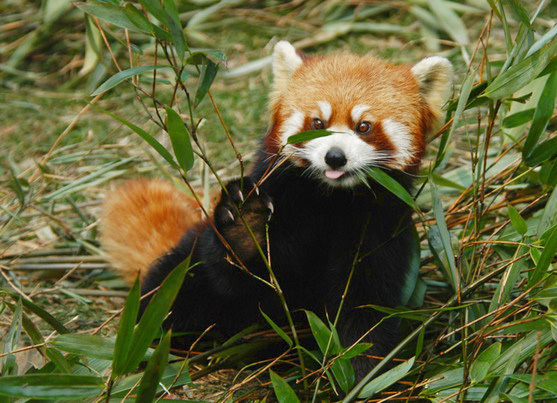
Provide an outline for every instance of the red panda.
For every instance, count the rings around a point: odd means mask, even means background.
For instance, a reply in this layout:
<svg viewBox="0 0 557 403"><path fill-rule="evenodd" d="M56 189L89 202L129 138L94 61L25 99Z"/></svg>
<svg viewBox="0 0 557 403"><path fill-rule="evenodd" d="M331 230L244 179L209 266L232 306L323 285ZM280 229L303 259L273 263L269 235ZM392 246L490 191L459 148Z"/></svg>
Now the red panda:
<svg viewBox="0 0 557 403"><path fill-rule="evenodd" d="M230 182L222 194L209 221L200 220L193 201L181 195L171 186L158 181L141 180L127 184L107 197L101 229L101 241L112 265L130 281L139 270L142 280L142 292L146 293L157 287L173 268L191 254L197 264L185 281L165 325L182 332L202 332L214 324L214 331L228 337L260 319L260 309L277 321L284 320L282 306L273 289L253 276L270 278L257 247L242 221L247 222L263 250L269 250L272 267L291 311L309 310L323 316L337 313L351 270L353 275L342 307L338 330L343 345L350 345L360 339L373 343L371 355L383 355L397 343L397 322L387 320L370 332L383 316L379 312L356 307L368 304L395 306L401 304L401 290L406 278L413 239L410 235L413 226L410 208L369 178L364 184L360 173L371 166L384 169L409 190L423 156L426 136L436 124L451 81L452 68L447 59L431 56L412 66L396 66L369 56L342 54L326 56L308 56L296 51L290 43L282 41L275 45L272 64L273 84L270 100L271 126L260 147L254 167L246 177ZM287 139L301 131L328 129L332 134L297 144L288 144ZM357 379L361 379L375 363L371 358L355 358L354 363ZM251 274L238 268L234 258L239 258Z"/></svg>

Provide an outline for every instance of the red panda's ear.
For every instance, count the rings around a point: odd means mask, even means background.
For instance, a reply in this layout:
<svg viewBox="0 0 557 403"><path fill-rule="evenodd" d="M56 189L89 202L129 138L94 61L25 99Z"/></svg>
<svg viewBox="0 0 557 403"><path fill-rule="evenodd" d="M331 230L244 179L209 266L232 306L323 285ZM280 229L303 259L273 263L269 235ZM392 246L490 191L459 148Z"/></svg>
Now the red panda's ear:
<svg viewBox="0 0 557 403"><path fill-rule="evenodd" d="M435 116L439 115L441 108L446 100L448 94L452 84L453 69L451 63L444 57L434 56L423 59L412 67L412 72L418 83L421 93Z"/></svg>
<svg viewBox="0 0 557 403"><path fill-rule="evenodd" d="M294 47L288 41L280 41L275 45L272 58L273 82L273 90L276 92L280 92L285 89L294 71L303 64L303 60Z"/></svg>

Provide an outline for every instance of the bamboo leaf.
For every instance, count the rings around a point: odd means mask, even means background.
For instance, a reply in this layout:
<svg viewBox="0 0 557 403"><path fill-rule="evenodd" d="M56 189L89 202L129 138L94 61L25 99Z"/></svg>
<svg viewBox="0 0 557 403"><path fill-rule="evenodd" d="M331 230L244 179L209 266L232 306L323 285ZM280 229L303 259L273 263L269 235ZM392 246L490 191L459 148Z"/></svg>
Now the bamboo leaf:
<svg viewBox="0 0 557 403"><path fill-rule="evenodd" d="M499 356L501 351L501 343L497 342L492 344L487 348L479 354L472 364L470 370L470 376L473 382L480 382L484 380L488 374L488 371L491 366Z"/></svg>
<svg viewBox="0 0 557 403"><path fill-rule="evenodd" d="M380 169L376 167L370 167L365 170L366 174L372 178L376 182L385 188L392 193L409 206L418 212L420 211L413 198L403 186L393 178L386 173Z"/></svg>
<svg viewBox="0 0 557 403"><path fill-rule="evenodd" d="M433 204L433 211L437 226L438 232L445 256L449 266L447 273L452 286L455 291L459 289L458 282L458 275L450 236L443 211L443 207L438 192L437 187L432 179L430 177L430 182ZM433 233L430 228L430 233Z"/></svg>
<svg viewBox="0 0 557 403"><path fill-rule="evenodd" d="M150 13L160 22L166 27L167 21L167 15L165 11L161 5L159 0L139 0L139 3Z"/></svg>
<svg viewBox="0 0 557 403"><path fill-rule="evenodd" d="M275 394L278 401L282 403L299 403L300 401L293 390L284 379L283 379L273 371L269 370L272 383Z"/></svg>
<svg viewBox="0 0 557 403"><path fill-rule="evenodd" d="M267 322L280 337L287 343L289 347L292 347L293 343L292 339L268 316L263 312L260 307L260 311L263 316Z"/></svg>
<svg viewBox="0 0 557 403"><path fill-rule="evenodd" d="M194 158L192 146L189 133L179 114L169 107L166 108L167 116L167 125L168 133L170 137L173 149L179 164L185 171L189 171L193 166L194 162Z"/></svg>
<svg viewBox="0 0 557 403"><path fill-rule="evenodd" d="M213 82L218 70L219 65L208 59L207 59L202 71L196 92L195 97L194 107L197 107L207 93L210 87Z"/></svg>
<svg viewBox="0 0 557 403"><path fill-rule="evenodd" d="M416 357L412 357L412 358L401 364L380 375L366 384L358 396L359 399L367 399L372 397L372 396L390 386L404 377L409 372L413 365Z"/></svg>
<svg viewBox="0 0 557 403"><path fill-rule="evenodd" d="M537 145L536 147L525 160L526 164L529 166L537 166L550 159L557 154L557 137L554 137Z"/></svg>
<svg viewBox="0 0 557 403"><path fill-rule="evenodd" d="M351 359L361 354L370 349L373 345L373 343L358 343L351 348L346 350L341 356L345 359Z"/></svg>
<svg viewBox="0 0 557 403"><path fill-rule="evenodd" d="M453 119L453 123L449 131L444 132L441 139L439 148L434 166L436 167L440 165L444 158L446 153L446 147L449 141L452 137L454 132L458 126L462 117L464 111L468 102L474 81L474 73L470 72L466 78L462 86L460 95L456 109Z"/></svg>
<svg viewBox="0 0 557 403"><path fill-rule="evenodd" d="M530 109L523 110L507 116L502 120L502 126L506 128L512 128L520 126L527 123L531 121L534 115L535 108L528 108Z"/></svg>
<svg viewBox="0 0 557 403"><path fill-rule="evenodd" d="M545 46L554 39L557 34L557 24L554 24L553 27L534 43L530 48L526 56L527 57L531 56L533 54L538 51ZM554 62L557 61L557 59L554 59Z"/></svg>
<svg viewBox="0 0 557 403"><path fill-rule="evenodd" d="M172 41L176 50L179 60L183 60L185 52L187 46L185 40L182 26L180 20L178 11L176 5L173 0L164 0L164 4L167 15L167 25L169 28L172 37Z"/></svg>
<svg viewBox="0 0 557 403"><path fill-rule="evenodd" d="M102 377L77 375L64 373L56 373L54 374L36 374L17 376L5 376L0 378L0 395L4 396L28 398L39 399L74 399L98 396L104 388L104 381Z"/></svg>
<svg viewBox="0 0 557 403"><path fill-rule="evenodd" d="M542 252L534 271L530 273L528 284L528 287L531 287L544 277L552 261L557 254L557 226L555 226L546 241Z"/></svg>
<svg viewBox="0 0 557 403"><path fill-rule="evenodd" d="M25 309L33 313L42 319L47 323L60 334L68 333L68 331L63 324L42 308L33 302L29 300L24 298L22 302ZM20 295L11 293L4 291L0 291L0 295L8 295L16 301L22 297Z"/></svg>
<svg viewBox="0 0 557 403"><path fill-rule="evenodd" d="M317 315L310 311L306 311L306 315L313 335L322 353L325 353L331 337L331 332L325 324ZM331 342L328 353L331 354L336 354L341 351Z"/></svg>
<svg viewBox="0 0 557 403"><path fill-rule="evenodd" d="M112 360L114 349L114 339L110 339L102 336L87 334L64 334L58 336L49 343L61 350L72 353L105 360Z"/></svg>
<svg viewBox="0 0 557 403"><path fill-rule="evenodd" d="M530 20L527 12L519 0L508 0L508 4L510 4L511 8L513 11L518 20L523 23L526 27L531 28Z"/></svg>
<svg viewBox="0 0 557 403"><path fill-rule="evenodd" d="M553 40L536 52L527 57L523 60L497 76L485 90L483 95L493 99L501 99L510 96L517 91L522 88L536 78L545 68L554 57L557 50L557 40Z"/></svg>
<svg viewBox="0 0 557 403"><path fill-rule="evenodd" d="M538 226L537 231L537 235L540 236L553 226L557 225L557 185L553 190L548 200L544 209L543 214Z"/></svg>
<svg viewBox="0 0 557 403"><path fill-rule="evenodd" d="M107 91L115 87L122 82L134 76L147 72L159 69L171 68L171 66L158 65L158 66L152 65L154 66L140 66L127 69L117 73L111 77L98 87L90 96L95 96L102 93Z"/></svg>
<svg viewBox="0 0 557 403"><path fill-rule="evenodd" d="M531 155L542 134L545 130L553 113L555 105L555 99L557 95L557 72L553 72L548 78L537 105L531 126L522 151L523 158L526 159Z"/></svg>
<svg viewBox="0 0 557 403"><path fill-rule="evenodd" d="M506 207L508 207L508 211L510 220L512 225L517 232L522 236L524 236L528 230L528 227L526 222L522 217L518 211L511 205L510 204Z"/></svg>
<svg viewBox="0 0 557 403"><path fill-rule="evenodd" d="M162 339L151 357L148 363L140 383L136 400L136 402L153 402L158 386L168 362L168 357L170 349L171 335L171 331L169 330Z"/></svg>
<svg viewBox="0 0 557 403"><path fill-rule="evenodd" d="M140 290L139 275L135 281L129 293L121 316L114 349L113 362L113 374L117 376L125 374L123 371L125 366L131 346L133 335L133 331L139 311L140 303Z"/></svg>
<svg viewBox="0 0 557 403"><path fill-rule="evenodd" d="M318 138L328 136L335 133L324 129L319 130L313 130L301 132L288 137L287 144L296 144L312 140Z"/></svg>
<svg viewBox="0 0 557 403"><path fill-rule="evenodd" d="M163 321L170 309L182 285L186 274L190 267L191 255L186 260L176 266L161 284L160 288L151 299L134 331L131 347L126 365L122 369L123 373L128 373L136 369L140 362L142 361L149 346L155 338L160 332Z"/></svg>
<svg viewBox="0 0 557 403"><path fill-rule="evenodd" d="M437 18L437 21L454 41L461 45L465 45L469 43L468 30L458 15L453 9L449 7L449 2L442 0L428 0L429 8Z"/></svg>
<svg viewBox="0 0 557 403"><path fill-rule="evenodd" d="M178 164L177 164L172 156L166 149L164 146L148 133L144 130L130 122L102 108L95 106L95 108L117 120L132 130L137 134L162 156L170 165L177 169L179 168Z"/></svg>
<svg viewBox="0 0 557 403"><path fill-rule="evenodd" d="M119 27L128 29L135 32L140 32L149 33L149 31L138 27L133 23L129 19L125 14L122 7L106 2L90 1L86 3L80 2L73 4L84 12L94 16L104 21L109 22Z"/></svg>

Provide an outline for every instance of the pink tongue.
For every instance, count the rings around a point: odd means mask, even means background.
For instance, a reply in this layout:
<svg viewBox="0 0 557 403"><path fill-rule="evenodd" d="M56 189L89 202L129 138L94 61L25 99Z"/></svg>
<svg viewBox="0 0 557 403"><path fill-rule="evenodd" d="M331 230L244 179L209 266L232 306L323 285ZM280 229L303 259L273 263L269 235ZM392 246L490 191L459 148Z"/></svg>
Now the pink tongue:
<svg viewBox="0 0 557 403"><path fill-rule="evenodd" d="M325 172L325 176L330 179L334 179L333 180L337 179L341 177L345 174L345 171L335 170L326 170Z"/></svg>

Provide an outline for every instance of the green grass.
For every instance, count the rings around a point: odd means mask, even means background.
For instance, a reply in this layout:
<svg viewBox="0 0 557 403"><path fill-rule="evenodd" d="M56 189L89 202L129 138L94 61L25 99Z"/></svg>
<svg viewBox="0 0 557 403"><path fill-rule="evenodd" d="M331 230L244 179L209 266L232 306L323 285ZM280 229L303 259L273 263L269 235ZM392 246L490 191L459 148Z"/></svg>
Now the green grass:
<svg viewBox="0 0 557 403"><path fill-rule="evenodd" d="M419 398L435 401L554 401L557 397L557 281L554 268L557 245L557 153L553 142L557 125L553 102L555 91L544 76L534 81L527 74L539 65L539 54L556 63L555 34L518 76L501 87L496 83L519 65L530 47L554 26L557 5L549 1L529 29L525 15L532 17L539 2L469 0L464 2L422 0L346 5L341 2L311 0L287 3L268 0L238 2L201 17L216 1L178 2L181 23L187 25L185 39L190 47L219 49L228 59L210 90L238 149L247 161L267 129L267 95L271 78L269 67L236 77L225 77L250 62L268 56L275 40L303 41L307 53L346 51L362 54L368 52L397 63L412 63L435 52L450 57L456 70L455 91L446 116L456 122L429 144L418 182L420 192L415 201L424 214L415 216L421 242L420 286L428 286L424 295L415 294L416 311L403 308L392 311L414 337L401 344L393 354L396 366L386 379L371 373L364 390L378 390L373 399ZM282 366L272 365L273 374L261 364L252 365L248 351L259 348L260 333L233 342L230 349L211 344L212 359L193 353L186 359L173 356L163 372L157 369L168 360L164 346L146 353L147 366L114 364L110 356L123 355L143 333L149 339L160 335L154 329L132 332L135 315L121 315L128 289L101 259L97 233L100 201L115 181L142 175L171 178L184 189L177 172L131 130L93 107L81 115L96 87L118 71L101 37L86 33L86 16L69 1L43 1L41 10L35 1L12 2L0 6L0 331L0 398L20 396L26 384L28 397L59 398L61 390L44 391L42 386L58 383L65 391L94 400L140 393L148 401L159 378L171 395L205 400L286 398L339 400L329 379L311 375L306 384L293 381L301 375L295 350L287 350ZM195 117L204 119L197 132L212 165L224 180L239 175L234 151L207 95L195 111ZM172 151L167 135L148 119L154 112L152 100L124 82L101 97L97 105L141 127ZM121 69L130 67L125 31L109 23L100 22ZM154 65L154 40L149 34L130 32L135 65ZM186 176L194 186L219 188L213 176L204 177L202 160L196 157L194 167ZM328 352L338 363L318 369L337 379L339 365L350 365L341 346L333 345ZM293 342L290 329L278 330L271 323L262 335ZM187 65L184 84L194 93L199 77L194 65ZM169 84L157 83L157 98L168 106L174 92ZM178 90L177 104L187 126L192 128L185 95ZM328 340L331 330L309 318L315 337ZM98 40L98 59L81 72L85 60L95 60L95 52L85 47L87 38ZM357 396L361 389L348 384L348 400ZM481 82L488 86L486 97L474 89ZM473 91L464 103L468 73ZM137 297L132 293L125 308L131 312ZM172 78L171 70L160 70L157 77ZM508 124L510 115L520 119L516 128ZM535 114L513 115L537 107ZM486 22L491 24L478 43ZM168 393L159 385L158 397ZM528 30L531 37L517 41ZM466 67L474 53L470 73ZM158 64L168 62L159 54ZM308 330L296 329L305 337Z"/></svg>

